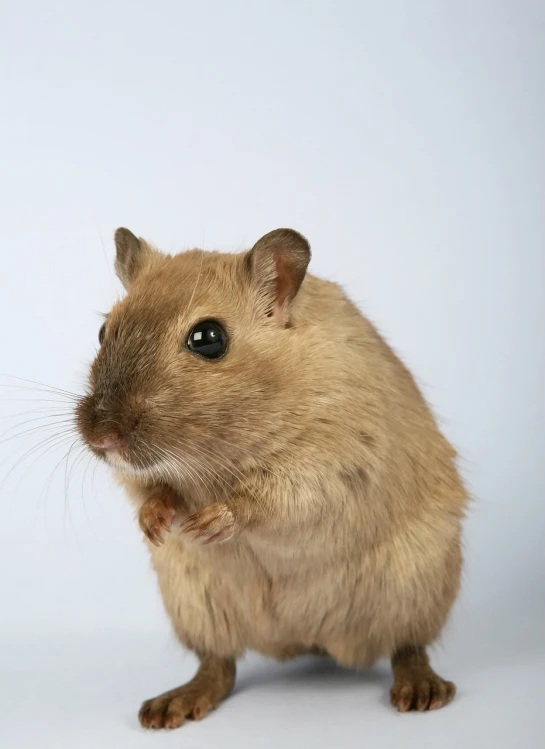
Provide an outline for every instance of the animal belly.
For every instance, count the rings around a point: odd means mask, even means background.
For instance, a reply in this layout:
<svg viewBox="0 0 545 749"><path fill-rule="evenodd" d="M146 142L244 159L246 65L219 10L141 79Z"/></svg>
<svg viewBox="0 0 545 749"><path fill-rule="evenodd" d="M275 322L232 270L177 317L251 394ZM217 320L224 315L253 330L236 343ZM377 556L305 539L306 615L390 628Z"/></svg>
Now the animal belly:
<svg viewBox="0 0 545 749"><path fill-rule="evenodd" d="M430 619L429 606L436 608L439 602L431 589L425 590L430 581L424 570L400 568L395 562L396 555L393 547L378 558L373 554L330 559L325 567L306 557L284 559L279 555L256 553L257 549L240 543L203 547L186 545L170 538L162 547L151 550L164 603L178 637L187 647L197 652L238 657L248 648L270 656L283 658L317 648L326 650L337 660L348 665L367 665L378 656L388 653L404 631L410 633L418 622L423 627ZM428 569L433 560L428 557L424 566Z"/></svg>
<svg viewBox="0 0 545 749"><path fill-rule="evenodd" d="M202 547L183 545L178 541L168 540L162 547L152 549L153 562L165 607L178 637L186 647L198 652L238 657L247 649L263 650L263 645L284 639L286 635L274 612L271 582L266 574L244 550L224 547Z"/></svg>

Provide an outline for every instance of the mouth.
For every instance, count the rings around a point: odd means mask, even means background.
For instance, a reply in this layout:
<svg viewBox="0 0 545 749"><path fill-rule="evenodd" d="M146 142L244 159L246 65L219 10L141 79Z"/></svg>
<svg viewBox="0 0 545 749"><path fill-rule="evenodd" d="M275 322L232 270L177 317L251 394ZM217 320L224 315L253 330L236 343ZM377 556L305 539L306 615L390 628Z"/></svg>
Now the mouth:
<svg viewBox="0 0 545 749"><path fill-rule="evenodd" d="M92 451L106 462L113 467L124 470L127 472L135 470L131 457L128 441L117 433L112 432L102 436L88 440L88 444Z"/></svg>
<svg viewBox="0 0 545 749"><path fill-rule="evenodd" d="M76 419L79 433L90 451L98 458L112 468L127 475L151 477L157 473L156 449L148 447L140 432L139 426L140 418L132 412L127 416L105 413L101 412L105 409L97 408L95 395L90 395L77 406Z"/></svg>
<svg viewBox="0 0 545 749"><path fill-rule="evenodd" d="M153 461L139 454L129 440L113 433L86 441L93 452L110 466L128 476L152 478L156 478L161 472L162 460Z"/></svg>
<svg viewBox="0 0 545 749"><path fill-rule="evenodd" d="M159 464L145 462L132 456L127 450L111 449L98 451L100 456L111 468L128 476L153 478L160 470Z"/></svg>
<svg viewBox="0 0 545 749"><path fill-rule="evenodd" d="M109 462L113 459L116 460L120 458L127 462L128 456L128 441L115 432L112 432L105 435L87 440L89 447L102 458Z"/></svg>

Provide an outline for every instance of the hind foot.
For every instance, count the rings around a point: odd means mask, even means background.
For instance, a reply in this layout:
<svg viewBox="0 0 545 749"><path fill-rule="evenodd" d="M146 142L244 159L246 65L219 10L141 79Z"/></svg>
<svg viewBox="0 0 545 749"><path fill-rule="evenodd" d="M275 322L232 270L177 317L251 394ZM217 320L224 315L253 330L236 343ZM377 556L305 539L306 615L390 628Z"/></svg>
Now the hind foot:
<svg viewBox="0 0 545 749"><path fill-rule="evenodd" d="M236 668L234 660L208 657L202 660L200 667L195 677L185 685L167 692L143 703L139 713L139 719L142 727L152 729L173 729L182 725L187 719L200 720L217 705L231 690L234 684Z"/></svg>
<svg viewBox="0 0 545 749"><path fill-rule="evenodd" d="M434 710L447 705L455 696L456 688L453 683L444 680L435 673L429 664L429 660L424 648L409 646L397 651L391 660L394 673L394 683L390 692L391 704L401 712Z"/></svg>

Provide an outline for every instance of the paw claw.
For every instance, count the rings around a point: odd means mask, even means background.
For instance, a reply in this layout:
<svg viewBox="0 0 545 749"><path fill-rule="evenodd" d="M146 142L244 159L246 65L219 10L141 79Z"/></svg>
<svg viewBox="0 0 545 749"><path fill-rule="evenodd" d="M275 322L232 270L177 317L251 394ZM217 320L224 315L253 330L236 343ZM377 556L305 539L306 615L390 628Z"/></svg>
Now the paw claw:
<svg viewBox="0 0 545 749"><path fill-rule="evenodd" d="M150 542L157 547L161 546L165 541L164 534L170 532L172 523L176 515L176 509L167 505L160 499L152 499L146 501L140 509L139 518L138 518L141 529Z"/></svg>
<svg viewBox="0 0 545 749"><path fill-rule="evenodd" d="M161 515L158 519L160 525L162 529L168 532L170 529L170 524L166 518L162 516Z"/></svg>
<svg viewBox="0 0 545 749"><path fill-rule="evenodd" d="M217 533L205 539L203 542L205 545L216 542L220 538L221 534L222 533Z"/></svg>
<svg viewBox="0 0 545 749"><path fill-rule="evenodd" d="M206 507L200 511L189 517L181 526L181 532L190 536L193 541L205 544L216 543L226 541L233 537L235 530L235 526L233 514L226 504L222 503L215 503Z"/></svg>

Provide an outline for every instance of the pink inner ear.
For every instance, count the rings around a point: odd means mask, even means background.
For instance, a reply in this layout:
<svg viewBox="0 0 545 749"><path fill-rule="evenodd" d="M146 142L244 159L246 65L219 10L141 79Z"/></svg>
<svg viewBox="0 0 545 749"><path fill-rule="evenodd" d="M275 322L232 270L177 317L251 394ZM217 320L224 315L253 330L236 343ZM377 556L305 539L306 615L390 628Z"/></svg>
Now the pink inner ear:
<svg viewBox="0 0 545 749"><path fill-rule="evenodd" d="M284 258L282 254L277 254L275 257L275 261L277 278L276 283L277 287L276 302L278 306L282 307L289 294L291 285L289 277L285 267Z"/></svg>
<svg viewBox="0 0 545 749"><path fill-rule="evenodd" d="M283 323L283 313L284 305L290 294L291 286L289 275L286 270L283 254L279 253L274 255L274 259L276 270L276 297L272 314L277 319L279 323Z"/></svg>

